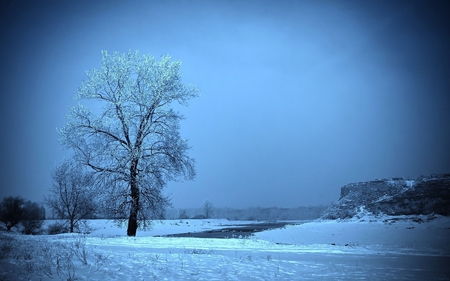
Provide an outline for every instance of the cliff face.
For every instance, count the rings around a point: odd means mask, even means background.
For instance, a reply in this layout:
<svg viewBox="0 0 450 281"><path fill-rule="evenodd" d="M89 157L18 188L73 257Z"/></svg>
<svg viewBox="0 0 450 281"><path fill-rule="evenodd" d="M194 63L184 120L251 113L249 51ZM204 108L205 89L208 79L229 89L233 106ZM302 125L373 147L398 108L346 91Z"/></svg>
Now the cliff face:
<svg viewBox="0 0 450 281"><path fill-rule="evenodd" d="M383 213L389 215L427 215L432 213L446 216L450 216L450 174L439 176L424 177L414 180L394 179L355 183L348 184L342 187L339 201L324 212L322 218L327 219L339 219L352 218L363 208L367 211L377 215Z"/></svg>

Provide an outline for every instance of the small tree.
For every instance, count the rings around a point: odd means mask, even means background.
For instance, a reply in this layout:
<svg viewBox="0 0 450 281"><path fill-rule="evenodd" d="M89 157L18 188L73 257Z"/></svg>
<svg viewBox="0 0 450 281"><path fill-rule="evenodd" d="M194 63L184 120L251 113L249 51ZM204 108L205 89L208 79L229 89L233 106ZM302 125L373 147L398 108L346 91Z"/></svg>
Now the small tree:
<svg viewBox="0 0 450 281"><path fill-rule="evenodd" d="M96 177L108 190L108 203L118 217L128 216L127 236L135 236L140 221L160 217L170 200L162 192L167 182L181 178L189 180L195 178L194 160L187 155L189 147L186 140L181 137L179 131L182 115L172 108L172 104L186 105L190 99L197 96L197 88L183 84L181 78L180 61L172 61L170 56L163 56L159 61L150 55L140 55L139 52L117 53L110 54L102 50L101 68L87 72L87 78L78 90L76 100L93 100L101 106L93 111L81 104L72 108L68 123L60 131L60 136L63 146L74 150L76 159L96 172Z"/></svg>
<svg viewBox="0 0 450 281"><path fill-rule="evenodd" d="M10 196L3 199L0 205L0 221L4 223L8 231L10 231L12 227L16 226L22 220L23 214L23 205L25 200L20 197L14 197Z"/></svg>
<svg viewBox="0 0 450 281"><path fill-rule="evenodd" d="M52 174L52 186L49 190L50 194L48 197L44 197L44 201L48 208L54 212L58 217L66 220L69 226L69 231L72 233L81 220L89 218L95 215L97 209L95 199L97 194L94 189L94 182L93 173L85 170L83 166L78 164L71 160L67 160L55 168Z"/></svg>
<svg viewBox="0 0 450 281"><path fill-rule="evenodd" d="M189 217L186 210L185 209L181 209L180 211L179 209L179 219L188 219Z"/></svg>
<svg viewBox="0 0 450 281"><path fill-rule="evenodd" d="M213 215L213 205L209 200L205 200L203 207L205 216L205 218L211 218Z"/></svg>
<svg viewBox="0 0 450 281"><path fill-rule="evenodd" d="M23 227L23 233L28 234L37 234L41 231L45 218L45 208L37 203L36 202L26 201L23 205L23 215L21 223Z"/></svg>

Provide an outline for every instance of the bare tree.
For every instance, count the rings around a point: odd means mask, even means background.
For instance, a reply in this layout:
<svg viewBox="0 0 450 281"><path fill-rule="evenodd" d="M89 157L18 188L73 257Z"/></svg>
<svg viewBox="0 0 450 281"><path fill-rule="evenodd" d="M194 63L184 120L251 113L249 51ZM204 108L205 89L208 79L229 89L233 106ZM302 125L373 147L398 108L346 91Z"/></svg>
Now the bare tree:
<svg viewBox="0 0 450 281"><path fill-rule="evenodd" d="M27 201L23 204L23 214L21 224L23 227L23 233L28 234L39 234L42 230L42 226L44 222L45 218L45 208L41 205L35 202Z"/></svg>
<svg viewBox="0 0 450 281"><path fill-rule="evenodd" d="M14 197L10 196L4 198L0 204L0 221L4 223L8 231L10 231L12 227L16 226L22 220L23 216L23 205L25 201L22 197Z"/></svg>
<svg viewBox="0 0 450 281"><path fill-rule="evenodd" d="M167 182L183 178L188 180L195 178L194 160L187 155L189 147L186 140L182 139L179 133L179 125L182 115L171 108L173 102L184 106L192 98L197 96L197 89L192 86L187 86L181 83L180 61L172 61L170 56L164 56L158 61L150 55L140 55L139 52L121 54L102 51L101 67L87 73L87 78L79 89L76 98L80 100L92 100L104 107L95 109L95 112L80 104L72 108L68 123L60 131L60 137L65 147L74 149L76 159L94 170L97 178L108 190L108 202L118 216L128 214L127 236L135 236L138 226L138 222L161 215L169 200L162 192Z"/></svg>
<svg viewBox="0 0 450 281"><path fill-rule="evenodd" d="M213 205L209 200L205 200L203 207L204 209L205 218L211 218L213 215Z"/></svg>
<svg viewBox="0 0 450 281"><path fill-rule="evenodd" d="M63 163L56 167L52 174L52 185L49 190L50 194L48 197L44 197L45 204L60 218L67 220L70 232L74 232L74 230L78 225L81 220L92 217L96 213L97 209L95 199L98 193L94 188L94 180L93 173L85 170L83 166L71 160L66 160Z"/></svg>

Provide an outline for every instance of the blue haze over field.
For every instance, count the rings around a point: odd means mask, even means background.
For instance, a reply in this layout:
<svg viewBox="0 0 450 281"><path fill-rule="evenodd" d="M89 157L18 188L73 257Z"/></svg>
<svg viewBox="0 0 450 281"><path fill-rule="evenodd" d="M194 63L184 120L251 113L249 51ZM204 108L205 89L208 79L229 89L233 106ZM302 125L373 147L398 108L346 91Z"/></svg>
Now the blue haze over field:
<svg viewBox="0 0 450 281"><path fill-rule="evenodd" d="M68 152L61 149L56 131L66 123L65 116L76 102L72 98L85 76L85 71L99 66L101 58L100 50L117 51L139 50L157 57L168 54L183 62L183 82L198 85L202 96L191 101L189 107L180 109L187 119L182 122L182 133L193 147L190 155L196 159L197 178L191 182L169 183L167 188L175 207L198 207L207 197L214 205L232 207L265 206L292 207L302 205L328 204L338 198L340 186L352 182L392 177L416 177L422 174L450 172L450 74L449 9L444 1L96 1L48 1L36 2L12 1L1 6L1 140L0 197L19 195L39 202L51 183L50 172Z"/></svg>

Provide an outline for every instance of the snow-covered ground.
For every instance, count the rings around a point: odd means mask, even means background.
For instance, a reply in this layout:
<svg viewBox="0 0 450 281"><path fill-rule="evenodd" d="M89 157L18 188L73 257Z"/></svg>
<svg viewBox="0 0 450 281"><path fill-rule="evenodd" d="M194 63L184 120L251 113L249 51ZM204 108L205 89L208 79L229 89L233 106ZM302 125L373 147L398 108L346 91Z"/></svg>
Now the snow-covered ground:
<svg viewBox="0 0 450 281"><path fill-rule="evenodd" d="M160 235L210 230L248 222L233 222L226 220L178 220L155 222L151 230L138 232L138 237L130 238L125 236L126 229L118 227L112 222L101 220L90 221L91 233L87 235L22 236L17 234L12 240L5 232L0 233L3 240L16 250L9 251L3 242L0 257L0 280L280 280L450 280L450 218L442 217L427 222L417 223L409 219L399 220L387 217L375 219L367 217L348 221L318 221L257 233L249 238L218 239L153 237Z"/></svg>

